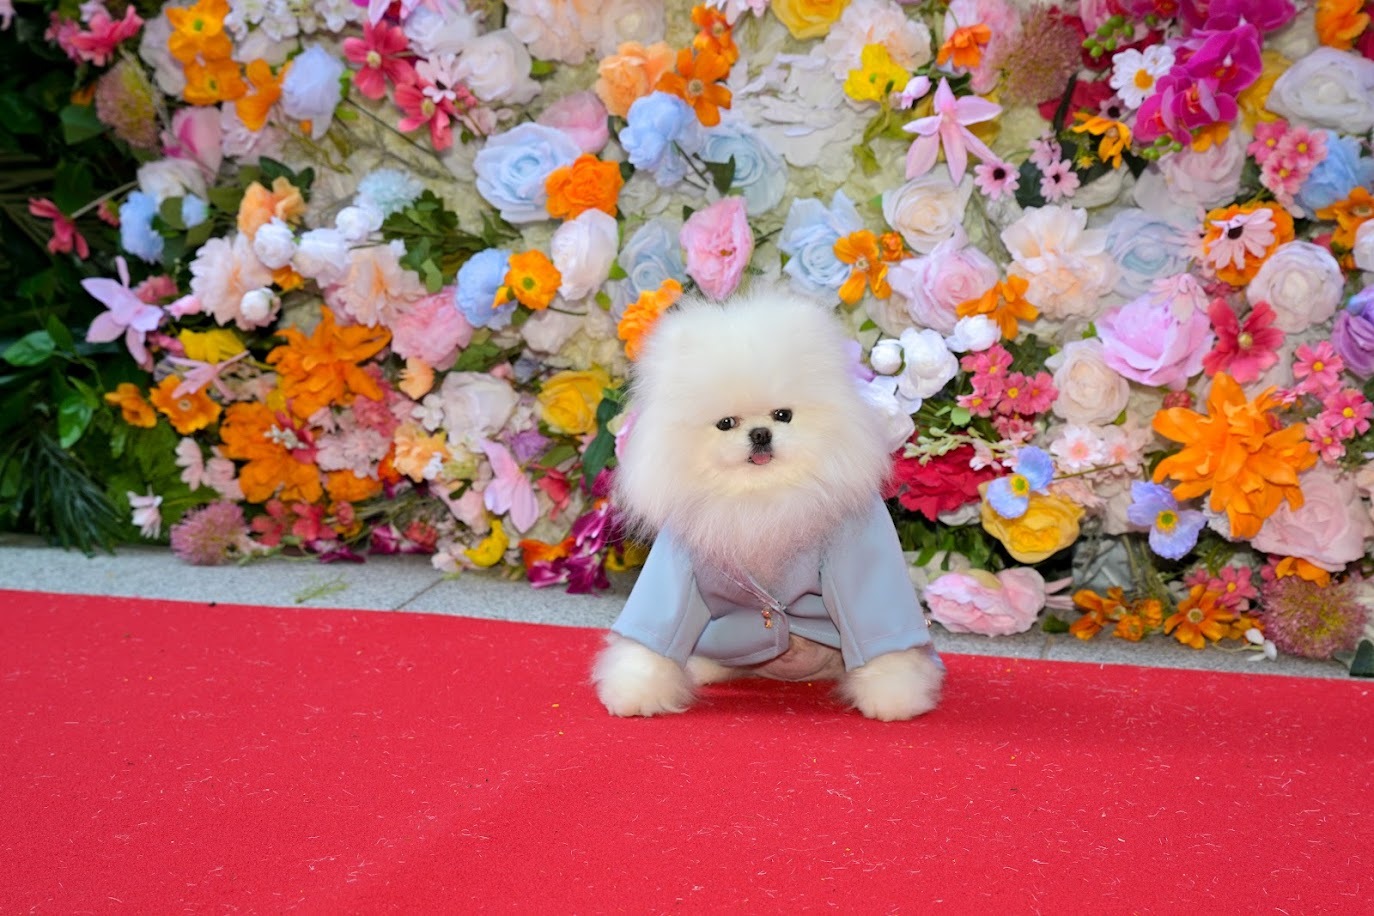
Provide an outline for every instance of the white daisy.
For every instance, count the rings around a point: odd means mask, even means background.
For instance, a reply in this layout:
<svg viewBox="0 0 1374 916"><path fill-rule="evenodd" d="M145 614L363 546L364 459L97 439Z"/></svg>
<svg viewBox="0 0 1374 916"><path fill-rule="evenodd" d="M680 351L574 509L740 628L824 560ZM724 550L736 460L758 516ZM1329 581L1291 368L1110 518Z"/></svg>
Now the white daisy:
<svg viewBox="0 0 1374 916"><path fill-rule="evenodd" d="M1143 101L1154 92L1157 81L1169 72L1175 62L1174 52L1164 44L1148 47L1143 53L1134 49L1126 49L1114 55L1112 73L1109 82L1126 105L1132 109L1139 108Z"/></svg>

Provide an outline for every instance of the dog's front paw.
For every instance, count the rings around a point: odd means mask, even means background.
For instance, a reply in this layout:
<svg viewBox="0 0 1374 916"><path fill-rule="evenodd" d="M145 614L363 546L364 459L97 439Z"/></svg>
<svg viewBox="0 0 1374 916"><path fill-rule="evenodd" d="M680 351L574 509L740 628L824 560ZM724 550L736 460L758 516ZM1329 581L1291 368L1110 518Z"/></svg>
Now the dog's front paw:
<svg viewBox="0 0 1374 916"><path fill-rule="evenodd" d="M606 648L599 655L593 668L592 679L600 699L610 713L617 716L651 716L656 714L683 712L694 699L693 683L684 668L673 660L654 652L641 644L613 633L608 635Z"/></svg>
<svg viewBox="0 0 1374 916"><path fill-rule="evenodd" d="M880 655L846 675L839 686L843 698L867 717L885 721L908 720L933 709L938 703L944 670L926 649L916 648Z"/></svg>

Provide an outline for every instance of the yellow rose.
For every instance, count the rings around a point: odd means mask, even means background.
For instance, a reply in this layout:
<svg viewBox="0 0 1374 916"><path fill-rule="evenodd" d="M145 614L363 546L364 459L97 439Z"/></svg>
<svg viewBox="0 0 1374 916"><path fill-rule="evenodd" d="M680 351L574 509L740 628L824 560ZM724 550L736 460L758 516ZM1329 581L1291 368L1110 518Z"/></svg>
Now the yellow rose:
<svg viewBox="0 0 1374 916"><path fill-rule="evenodd" d="M1022 563L1029 564L1038 563L1073 543L1079 535L1079 522L1084 512L1083 508L1070 500L1049 494L1031 493L1027 510L1021 517L1014 519L1002 518L985 499L980 506L982 527L1001 542L1013 558ZM980 493L985 493L987 483L979 487Z"/></svg>
<svg viewBox="0 0 1374 916"><path fill-rule="evenodd" d="M554 431L574 435L584 434L596 431L596 413L605 389L610 387L611 379L605 370L595 368L587 371L562 371L550 377L544 384L538 396L542 418Z"/></svg>
<svg viewBox="0 0 1374 916"><path fill-rule="evenodd" d="M826 35L831 27L841 16L850 0L773 0L771 10L795 38L800 39L816 38Z"/></svg>
<svg viewBox="0 0 1374 916"><path fill-rule="evenodd" d="M227 329L213 329L202 332L183 330L177 336L184 349L187 358L210 363L219 363L239 354L246 348L236 333Z"/></svg>

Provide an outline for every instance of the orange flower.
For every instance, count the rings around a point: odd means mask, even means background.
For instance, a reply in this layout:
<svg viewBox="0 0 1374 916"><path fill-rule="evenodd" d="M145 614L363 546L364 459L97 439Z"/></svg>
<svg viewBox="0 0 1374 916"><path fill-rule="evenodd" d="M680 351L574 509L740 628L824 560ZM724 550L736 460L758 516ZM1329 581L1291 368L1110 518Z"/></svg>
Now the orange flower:
<svg viewBox="0 0 1374 916"><path fill-rule="evenodd" d="M1316 216L1323 220L1334 221L1339 225L1332 237L1333 245L1337 245L1349 250L1354 248L1356 233L1360 225L1374 218L1374 197L1367 188L1357 185L1352 190L1347 198L1328 207L1316 211Z"/></svg>
<svg viewBox="0 0 1374 916"><path fill-rule="evenodd" d="M149 397L153 405L168 418L175 430L182 435L187 435L207 427L218 419L221 411L220 405L208 397L203 390L177 396L174 392L183 383L181 378L169 375L162 380L156 388L151 391Z"/></svg>
<svg viewBox="0 0 1374 916"><path fill-rule="evenodd" d="M380 352L390 342L390 332L382 327L351 326L342 328L336 324L332 312L326 307L321 320L309 337L296 328L283 328L278 334L288 342L272 350L267 357L267 362L276 366L281 390L287 399L292 413L299 418L308 418L321 408L335 405L346 406L358 395L379 401L385 398L377 380L358 365Z"/></svg>
<svg viewBox="0 0 1374 916"><path fill-rule="evenodd" d="M132 383L120 383L114 391L105 393L104 399L107 403L117 406L121 409L122 419L129 425L142 428L150 428L156 425L157 417L155 410L144 398L139 388Z"/></svg>
<svg viewBox="0 0 1374 916"><path fill-rule="evenodd" d="M1104 597L1089 589L1081 589L1072 596L1073 603L1084 610L1084 614L1070 625L1069 632L1081 640L1089 640L1103 629L1107 621L1118 620L1123 613L1124 593L1122 587L1110 587Z"/></svg>
<svg viewBox="0 0 1374 916"><path fill-rule="evenodd" d="M1207 212L1204 223L1205 233L1202 242L1203 259L1214 271L1218 279L1237 287L1247 286L1269 255L1295 237L1292 217L1280 207L1258 203L1233 205Z"/></svg>
<svg viewBox="0 0 1374 916"><path fill-rule="evenodd" d="M626 357L633 361L637 359L647 338L660 316L682 296L682 287L674 278L666 279L657 291L643 291L636 301L627 308L617 327L617 337L625 342Z"/></svg>
<svg viewBox="0 0 1374 916"><path fill-rule="evenodd" d="M837 240L833 246L836 257L843 263L852 265L851 274L838 291L839 298L847 305L852 306L858 303L863 296L866 288L871 288L875 298L884 299L891 295L891 288L887 278L888 267L874 232L864 229Z"/></svg>
<svg viewBox="0 0 1374 916"><path fill-rule="evenodd" d="M246 78L254 90L235 102L235 109L240 119L249 130L255 132L260 131L265 124L270 111L280 98L282 91L282 84L287 68L283 67L280 73L274 75L271 67L264 59L257 59L250 62L245 69Z"/></svg>
<svg viewBox="0 0 1374 916"><path fill-rule="evenodd" d="M1315 565L1303 558L1288 556L1279 560L1274 568L1275 577L1279 579L1291 576L1296 576L1324 588L1330 584L1331 578L1330 572Z"/></svg>
<svg viewBox="0 0 1374 916"><path fill-rule="evenodd" d="M185 8L166 7L164 13L174 29L168 39L168 49L174 58L185 65L193 63L198 56L205 62L229 60L233 52L232 42L224 32L224 18L231 11L227 0L200 0L193 5Z"/></svg>
<svg viewBox="0 0 1374 916"><path fill-rule="evenodd" d="M1025 278L1017 275L1011 275L1004 281L1000 281L980 297L959 304L956 308L956 315L961 318L979 314L986 315L998 325L1004 339L1013 340L1019 331L1019 321L1033 321L1040 315L1039 310L1024 298L1030 282Z"/></svg>
<svg viewBox="0 0 1374 916"><path fill-rule="evenodd" d="M1188 597L1179 603L1177 611L1164 622L1165 634L1171 633L1177 641L1196 649L1202 649L1208 640L1215 642L1227 635L1229 631L1229 623L1235 619L1235 615L1223 605L1219 603L1220 593L1207 590L1201 585L1194 585Z"/></svg>
<svg viewBox="0 0 1374 916"><path fill-rule="evenodd" d="M611 115L624 118L634 101L652 92L662 76L670 71L674 62L674 51L663 42L657 42L647 47L636 42L625 42L618 47L617 53L604 58L598 66L598 79L593 88Z"/></svg>
<svg viewBox="0 0 1374 916"><path fill-rule="evenodd" d="M183 91L183 97L190 105L201 106L214 105L224 101L232 101L242 97L247 91L247 86L241 77L238 64L230 59L221 59L202 64L193 62L185 65L186 86Z"/></svg>
<svg viewBox="0 0 1374 916"><path fill-rule="evenodd" d="M297 221L304 215L306 206L300 191L283 176L278 176L274 180L270 191L260 183L255 181L248 186L240 203L237 219L238 230L253 239L259 228L277 218L289 223Z"/></svg>
<svg viewBox="0 0 1374 916"><path fill-rule="evenodd" d="M504 284L497 293L496 306L501 305L513 298L530 309L538 311L548 308L556 295L562 280L561 274L548 257L541 251L535 249L510 256L508 271L504 279Z"/></svg>
<svg viewBox="0 0 1374 916"><path fill-rule="evenodd" d="M665 73L659 80L654 89L678 96L685 101L695 112L701 124L709 127L720 123L719 108L731 108L731 91L717 82L728 75L731 65L719 54L709 50L694 54L691 49L683 49L677 53L676 72Z"/></svg>
<svg viewBox="0 0 1374 916"><path fill-rule="evenodd" d="M906 248L902 237L898 232L889 231L882 234L878 241L882 259L887 262L896 262L913 256Z"/></svg>
<svg viewBox="0 0 1374 916"><path fill-rule="evenodd" d="M322 491L319 472L312 460L313 454L300 435L302 431L283 415L279 415L260 402L237 402L227 408L220 432L225 457L247 463L240 469L239 482L247 501L261 504L279 492L284 501L312 503L320 499Z"/></svg>
<svg viewBox="0 0 1374 916"><path fill-rule="evenodd" d="M613 217L617 216L617 199L624 182L618 163L602 161L592 154L583 153L570 165L557 168L546 179L545 190L548 197L547 210L553 218L569 220L590 209L598 209Z"/></svg>
<svg viewBox="0 0 1374 916"><path fill-rule="evenodd" d="M697 5L692 9L691 18L699 30L693 41L693 47L698 51L711 51L718 54L725 59L728 64L733 65L739 59L739 51L733 40L732 29L725 15L719 10L703 5Z"/></svg>
<svg viewBox="0 0 1374 916"><path fill-rule="evenodd" d="M1087 133L1100 138L1097 153L1099 159L1105 164L1111 164L1114 169L1122 166L1122 152L1128 148L1131 141L1131 130L1125 123L1099 115L1088 115L1079 111L1074 118L1081 122L1071 128L1074 133Z"/></svg>
<svg viewBox="0 0 1374 916"><path fill-rule="evenodd" d="M567 556L571 553L575 538L570 535L557 545L532 539L521 540L518 545L521 552L523 565L527 570L537 563L547 563Z"/></svg>
<svg viewBox="0 0 1374 916"><path fill-rule="evenodd" d="M346 469L330 472L326 476L325 489L331 499L338 502L355 503L378 495L382 490L381 482L372 478L359 476L351 470Z"/></svg>
<svg viewBox="0 0 1374 916"><path fill-rule="evenodd" d="M970 69L976 68L980 64L983 47L987 45L991 38L990 26L980 23L975 25L957 28L946 40L939 50L936 62L942 66L952 59L955 67Z"/></svg>
<svg viewBox="0 0 1374 916"><path fill-rule="evenodd" d="M1208 416L1180 406L1161 410L1154 416L1153 429L1164 437L1184 444L1182 450L1162 460L1152 476L1156 484L1169 477L1180 482L1171 490L1178 500L1187 500L1211 491L1210 509L1228 514L1232 537L1248 539L1256 536L1263 522L1286 500L1295 509L1304 505L1297 475L1315 464L1317 457L1307 442L1303 423L1281 428L1270 411L1281 404L1272 386L1251 402L1229 373L1217 373L1208 396Z"/></svg>
<svg viewBox="0 0 1374 916"><path fill-rule="evenodd" d="M1315 15L1315 29L1321 43L1339 50L1351 50L1355 40L1360 37L1370 24L1370 16L1363 12L1364 0L1318 0Z"/></svg>

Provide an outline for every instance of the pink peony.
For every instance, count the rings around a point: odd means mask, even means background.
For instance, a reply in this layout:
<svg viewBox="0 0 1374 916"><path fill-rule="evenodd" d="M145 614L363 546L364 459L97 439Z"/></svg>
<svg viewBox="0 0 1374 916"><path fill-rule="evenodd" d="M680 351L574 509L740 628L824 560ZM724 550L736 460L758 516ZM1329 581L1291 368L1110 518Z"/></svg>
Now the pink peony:
<svg viewBox="0 0 1374 916"><path fill-rule="evenodd" d="M585 153L598 154L609 141L608 116L607 109L595 93L589 91L573 92L559 99L542 112L537 119L539 123L561 130L569 135Z"/></svg>
<svg viewBox="0 0 1374 916"><path fill-rule="evenodd" d="M1147 294L1103 314L1097 321L1097 329L1104 346L1103 356L1106 364L1128 379L1147 385L1182 389L1191 377L1202 371L1204 358L1215 340L1206 310L1206 298L1196 281L1186 276L1156 282Z"/></svg>
<svg viewBox="0 0 1374 916"><path fill-rule="evenodd" d="M754 245L752 233L748 224L745 201L742 197L733 196L724 198L692 214L684 224L680 233L680 242L686 252L686 272L708 296L718 300L724 299L736 289L752 254Z"/></svg>
<svg viewBox="0 0 1374 916"><path fill-rule="evenodd" d="M980 570L947 573L930 584L924 594L933 618L951 632L972 633L991 636L1019 633L1030 629L1044 605L1046 596L1044 578L1029 566L1005 570L996 575Z"/></svg>
<svg viewBox="0 0 1374 916"><path fill-rule="evenodd" d="M889 268L889 282L896 296L904 302L907 315L917 327L931 328L945 335L952 333L957 322L957 306L966 301L979 298L997 282L999 274L996 264L983 252L968 244L966 236L960 230L955 237L940 243L928 255L901 260Z"/></svg>

